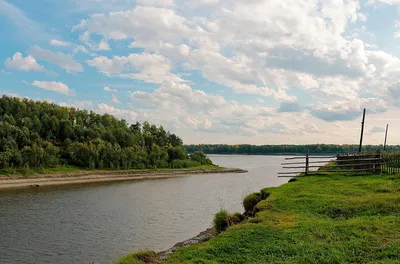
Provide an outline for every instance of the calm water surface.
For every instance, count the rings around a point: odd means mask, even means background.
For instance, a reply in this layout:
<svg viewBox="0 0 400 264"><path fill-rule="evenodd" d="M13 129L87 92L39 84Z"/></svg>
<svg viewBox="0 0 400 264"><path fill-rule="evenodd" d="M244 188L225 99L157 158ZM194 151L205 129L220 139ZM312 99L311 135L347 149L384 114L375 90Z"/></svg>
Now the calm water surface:
<svg viewBox="0 0 400 264"><path fill-rule="evenodd" d="M288 178L277 178L277 172L282 170L280 164L283 160L284 156L231 156L209 155L214 163L227 167L236 167L248 170L247 174L220 174L198 175L174 178L126 182L122 183L88 185L77 187L55 187L33 191L23 191L8 193L0 193L0 263L64 264L85 263L110 263L122 255L132 251L144 249L165 250L178 242L194 236L212 225L213 215L222 208L232 211L242 212L241 202L244 196L263 187L278 186L288 181Z"/></svg>

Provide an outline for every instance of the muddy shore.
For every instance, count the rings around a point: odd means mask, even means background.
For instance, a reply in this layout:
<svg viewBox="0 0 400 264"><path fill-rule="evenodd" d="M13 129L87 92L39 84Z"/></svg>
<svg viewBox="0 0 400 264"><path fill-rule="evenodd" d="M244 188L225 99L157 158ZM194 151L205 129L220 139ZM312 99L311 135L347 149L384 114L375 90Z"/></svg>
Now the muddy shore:
<svg viewBox="0 0 400 264"><path fill-rule="evenodd" d="M133 180L154 179L176 177L180 177L190 175L220 173L245 173L245 170L234 168L214 168L209 169L162 170L125 171L83 171L71 173L38 174L26 176L27 175L0 175L0 191L16 189L31 188L37 188L47 186L83 184L106 182L127 181Z"/></svg>
<svg viewBox="0 0 400 264"><path fill-rule="evenodd" d="M164 260L171 254L175 251L182 248L202 242L206 241L212 238L216 235L215 231L213 228L209 228L202 232L201 232L196 236L187 240L177 243L172 247L168 250L157 253L160 259Z"/></svg>

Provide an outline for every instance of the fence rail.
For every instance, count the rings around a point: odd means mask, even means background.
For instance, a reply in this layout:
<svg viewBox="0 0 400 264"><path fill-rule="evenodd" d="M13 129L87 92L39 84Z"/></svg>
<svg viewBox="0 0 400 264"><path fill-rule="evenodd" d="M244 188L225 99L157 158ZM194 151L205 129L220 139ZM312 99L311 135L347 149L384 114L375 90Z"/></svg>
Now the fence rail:
<svg viewBox="0 0 400 264"><path fill-rule="evenodd" d="M284 162L281 164L283 169L299 169L295 171L281 172L278 173L278 177L292 177L296 174L304 174L306 177L311 171L309 169L318 168L318 171L329 172L368 172L377 174L382 172L390 174L400 173L400 153L380 153L366 154L368 153L360 154L354 154L331 156L324 156L310 155L308 153L304 156L298 156L285 158L285 161L301 159L305 161L293 162ZM312 161L312 159L323 159L325 160ZM298 166L287 166L289 165L300 165ZM324 164L322 165L313 165L315 164Z"/></svg>

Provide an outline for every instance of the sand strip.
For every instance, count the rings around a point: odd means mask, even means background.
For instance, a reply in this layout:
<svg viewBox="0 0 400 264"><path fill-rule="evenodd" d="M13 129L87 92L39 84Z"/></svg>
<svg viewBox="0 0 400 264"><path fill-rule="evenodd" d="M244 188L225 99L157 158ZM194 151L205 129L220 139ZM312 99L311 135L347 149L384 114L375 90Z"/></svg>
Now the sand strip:
<svg viewBox="0 0 400 264"><path fill-rule="evenodd" d="M208 174L212 173L216 174L223 173L245 173L245 170L228 168L220 169L217 169L170 170L156 170L128 172L118 171L87 171L74 173L54 174L46 174L40 175L40 174L29 176L22 176L18 175L14 176L0 176L0 191L13 189L36 188L47 186L83 184L106 182L127 181L132 180L155 179L177 177L199 174Z"/></svg>

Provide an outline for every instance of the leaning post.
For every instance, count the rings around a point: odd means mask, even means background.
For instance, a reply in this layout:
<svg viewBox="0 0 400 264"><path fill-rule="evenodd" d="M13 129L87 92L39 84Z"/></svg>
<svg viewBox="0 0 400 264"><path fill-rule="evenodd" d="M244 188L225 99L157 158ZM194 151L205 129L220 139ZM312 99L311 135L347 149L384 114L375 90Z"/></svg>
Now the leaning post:
<svg viewBox="0 0 400 264"><path fill-rule="evenodd" d="M385 137L383 150L385 153L386 149L387 137L389 124L387 124L386 128Z"/></svg>
<svg viewBox="0 0 400 264"><path fill-rule="evenodd" d="M365 119L366 109L364 108L362 120L361 127L361 133L360 140L359 149L359 153L361 153L362 147L363 138L364 130Z"/></svg>

